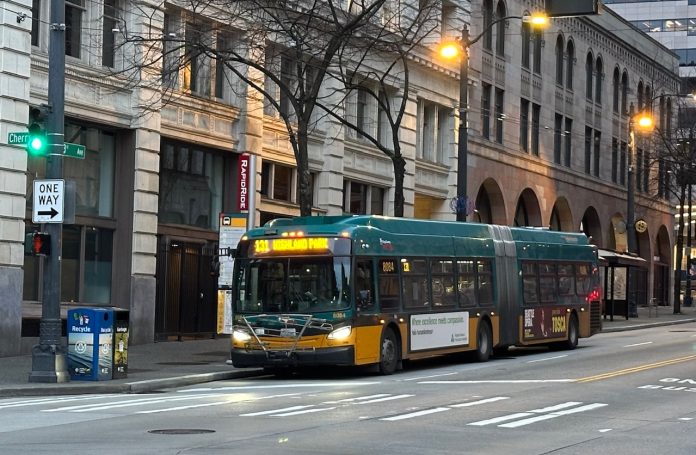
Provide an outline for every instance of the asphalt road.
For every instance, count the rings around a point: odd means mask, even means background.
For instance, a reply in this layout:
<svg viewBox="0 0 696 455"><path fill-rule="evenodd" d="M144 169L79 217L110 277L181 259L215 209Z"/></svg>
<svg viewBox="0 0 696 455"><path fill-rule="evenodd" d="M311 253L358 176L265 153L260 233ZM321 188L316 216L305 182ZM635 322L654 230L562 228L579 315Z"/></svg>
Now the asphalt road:
<svg viewBox="0 0 696 455"><path fill-rule="evenodd" d="M331 369L320 374L310 372L284 379L271 377L213 383L145 395L93 395L0 399L0 453L5 454L57 454L80 453L119 454L399 454L613 454L696 454L696 323L601 335L583 340L575 351L551 351L544 349L517 349L481 365L465 358L450 358L419 362L392 376L384 377L366 371Z"/></svg>

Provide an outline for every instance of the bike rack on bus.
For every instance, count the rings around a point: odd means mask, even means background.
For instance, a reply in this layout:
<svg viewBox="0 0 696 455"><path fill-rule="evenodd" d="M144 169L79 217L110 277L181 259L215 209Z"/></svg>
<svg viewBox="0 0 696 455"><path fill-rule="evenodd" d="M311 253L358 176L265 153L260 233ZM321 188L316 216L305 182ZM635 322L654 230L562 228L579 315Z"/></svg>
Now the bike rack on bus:
<svg viewBox="0 0 696 455"><path fill-rule="evenodd" d="M277 314L275 315L264 314L249 316L242 316L245 325L245 329L253 336L258 346L265 352L268 358L273 354L282 354L289 358L295 352L299 350L314 350L314 347L306 348L298 347L299 341L306 331L310 328L328 332L333 331L333 326L324 319L316 318L309 314ZM290 338L292 343L290 346L282 346L280 341L276 342L279 346L270 347L274 344L272 341L264 341L259 338L261 336L268 338L285 339Z"/></svg>

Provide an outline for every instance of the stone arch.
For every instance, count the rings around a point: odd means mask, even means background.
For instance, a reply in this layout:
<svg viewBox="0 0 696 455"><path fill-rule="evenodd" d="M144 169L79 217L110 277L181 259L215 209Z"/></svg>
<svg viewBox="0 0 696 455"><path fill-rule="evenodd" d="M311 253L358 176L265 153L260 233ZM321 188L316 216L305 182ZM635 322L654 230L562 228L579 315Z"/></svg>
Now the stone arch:
<svg viewBox="0 0 696 455"><path fill-rule="evenodd" d="M665 225L661 225L658 230L655 240L653 252L653 291L652 295L658 304L665 305L669 304L669 296L671 288L670 276L670 272L672 261L672 251L670 238L668 229Z"/></svg>
<svg viewBox="0 0 696 455"><path fill-rule="evenodd" d="M599 247L604 247L604 242L602 232L601 222L597 210L592 206L586 207L586 209L581 219L579 230L587 235L591 243Z"/></svg>
<svg viewBox="0 0 696 455"><path fill-rule="evenodd" d="M543 226L543 222L541 216L540 204L536 195L529 187L522 191L522 192L518 198L513 221L515 226Z"/></svg>
<svg viewBox="0 0 696 455"><path fill-rule="evenodd" d="M616 213L611 217L611 221L608 227L608 238L607 245L608 249L623 252L628 251L627 225L622 214Z"/></svg>
<svg viewBox="0 0 696 455"><path fill-rule="evenodd" d="M502 190L495 180L488 178L481 184L476 197L475 211L472 216L472 220L484 223L506 225L507 223L505 205Z"/></svg>
<svg viewBox="0 0 696 455"><path fill-rule="evenodd" d="M559 197L554 204L551 214L549 224L549 228L552 230L571 232L575 231L572 214L569 203L565 197Z"/></svg>

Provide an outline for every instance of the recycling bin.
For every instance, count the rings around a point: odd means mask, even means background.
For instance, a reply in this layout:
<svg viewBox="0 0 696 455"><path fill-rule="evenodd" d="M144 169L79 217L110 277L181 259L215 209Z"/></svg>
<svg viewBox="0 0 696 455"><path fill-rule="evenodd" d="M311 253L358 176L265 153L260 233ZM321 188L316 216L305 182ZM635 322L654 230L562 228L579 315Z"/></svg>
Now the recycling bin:
<svg viewBox="0 0 696 455"><path fill-rule="evenodd" d="M112 375L113 379L121 379L127 377L128 365L128 350L129 328L129 311L118 308L113 308L113 326L114 330L113 351L113 370Z"/></svg>
<svg viewBox="0 0 696 455"><path fill-rule="evenodd" d="M113 360L113 310L101 308L77 308L68 311L67 317L68 361L68 369L72 380L112 380Z"/></svg>

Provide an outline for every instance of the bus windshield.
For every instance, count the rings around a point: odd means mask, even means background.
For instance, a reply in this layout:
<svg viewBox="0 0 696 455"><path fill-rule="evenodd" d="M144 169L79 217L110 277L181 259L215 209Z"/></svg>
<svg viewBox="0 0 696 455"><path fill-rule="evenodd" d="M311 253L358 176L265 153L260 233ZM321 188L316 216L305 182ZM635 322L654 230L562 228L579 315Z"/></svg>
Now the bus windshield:
<svg viewBox="0 0 696 455"><path fill-rule="evenodd" d="M235 279L236 287L235 312L250 313L306 312L310 313L332 311L347 308L351 303L350 288L350 258L329 256L304 256L287 258L242 259L238 260Z"/></svg>

